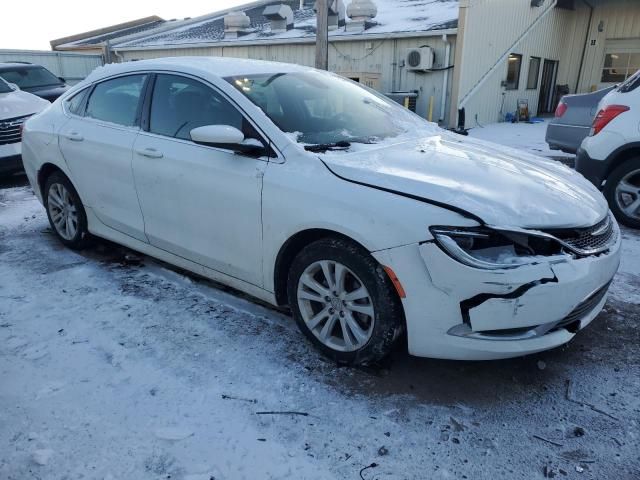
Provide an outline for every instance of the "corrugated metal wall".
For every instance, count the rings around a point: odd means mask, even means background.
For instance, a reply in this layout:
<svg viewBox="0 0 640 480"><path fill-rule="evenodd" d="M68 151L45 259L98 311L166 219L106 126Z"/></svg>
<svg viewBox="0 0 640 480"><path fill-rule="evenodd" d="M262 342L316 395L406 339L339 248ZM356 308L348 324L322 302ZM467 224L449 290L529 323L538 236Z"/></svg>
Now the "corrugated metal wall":
<svg viewBox="0 0 640 480"><path fill-rule="evenodd" d="M527 99L531 111L535 114L540 94L540 77L537 89L528 90L527 85L530 57L541 57L540 76L544 59L559 61L557 84L569 84L571 89L576 83L581 52L566 47L584 42L588 14L585 8L572 11L554 8L548 12L551 3L547 2L542 7L532 8L529 1L499 0L479 0L470 2L465 30L459 101L464 98L505 53L522 54L519 88L515 90L507 90L501 85L507 76L507 59L503 60L489 77L485 79L483 85L466 102L467 127L502 120L505 114L516 110L518 99ZM515 47L511 48L528 29L528 33ZM496 26L495 18L500 18L500 24ZM536 19L543 17L536 25Z"/></svg>
<svg viewBox="0 0 640 480"><path fill-rule="evenodd" d="M590 91L598 87L600 82L606 47L608 40L630 39L637 42L637 46L640 50L640 0L620 0L616 2L599 5L595 9L586 47L584 65L579 85L579 91ZM601 21L603 29L602 33L598 31Z"/></svg>
<svg viewBox="0 0 640 480"><path fill-rule="evenodd" d="M22 50L0 50L0 62L23 61L41 65L48 69L56 75L64 78L70 84L74 84L85 78L89 73L97 67L103 65L102 55L44 51Z"/></svg>
<svg viewBox="0 0 640 480"><path fill-rule="evenodd" d="M368 83L382 92L418 90L417 113L425 117L428 113L430 98L433 97L433 120L437 122L441 115L440 108L444 77L444 72L419 73L407 71L403 61L406 49L428 45L435 49L436 57L436 68L445 66L445 41L440 37L417 37L396 39L345 41L331 42L329 48L329 70L350 77L369 78ZM161 49L118 52L125 61L160 57L190 55L220 56L275 61L313 66L315 61L315 45L310 43L303 44L280 44L195 48ZM455 36L448 36L448 40L451 44L451 62L455 49ZM450 86L450 80L447 89L447 106L443 112L448 112Z"/></svg>

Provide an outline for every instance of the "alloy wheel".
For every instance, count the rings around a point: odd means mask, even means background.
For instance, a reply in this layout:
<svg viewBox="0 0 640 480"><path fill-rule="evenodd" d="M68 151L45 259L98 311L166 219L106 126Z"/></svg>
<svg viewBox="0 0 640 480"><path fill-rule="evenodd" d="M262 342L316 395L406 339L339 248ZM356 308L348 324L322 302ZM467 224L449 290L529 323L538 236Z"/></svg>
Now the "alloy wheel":
<svg viewBox="0 0 640 480"><path fill-rule="evenodd" d="M355 351L366 345L372 336L375 320L375 313L372 299L367 289L355 273L339 262L328 260L321 260L313 263L306 268L300 277L297 289L297 299L302 318L308 328L322 344L336 351L349 352Z"/></svg>
<svg viewBox="0 0 640 480"><path fill-rule="evenodd" d="M47 204L51 220L58 234L65 240L72 241L76 235L78 230L78 213L71 194L61 183L53 183L49 188L47 200Z"/></svg>
<svg viewBox="0 0 640 480"><path fill-rule="evenodd" d="M622 178L616 187L615 197L618 208L628 217L635 220L640 220L640 170L635 170L630 172Z"/></svg>

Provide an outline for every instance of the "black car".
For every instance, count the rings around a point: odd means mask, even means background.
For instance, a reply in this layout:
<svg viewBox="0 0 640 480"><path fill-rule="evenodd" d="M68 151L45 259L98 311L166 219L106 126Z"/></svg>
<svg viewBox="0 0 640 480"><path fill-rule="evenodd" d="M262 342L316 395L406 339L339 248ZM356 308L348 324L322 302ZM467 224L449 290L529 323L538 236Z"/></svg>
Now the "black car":
<svg viewBox="0 0 640 480"><path fill-rule="evenodd" d="M18 62L12 63L0 63L0 76L7 82L15 84L22 90L40 97L52 102L64 93L69 87L65 82L63 78L58 77L44 67L40 65Z"/></svg>

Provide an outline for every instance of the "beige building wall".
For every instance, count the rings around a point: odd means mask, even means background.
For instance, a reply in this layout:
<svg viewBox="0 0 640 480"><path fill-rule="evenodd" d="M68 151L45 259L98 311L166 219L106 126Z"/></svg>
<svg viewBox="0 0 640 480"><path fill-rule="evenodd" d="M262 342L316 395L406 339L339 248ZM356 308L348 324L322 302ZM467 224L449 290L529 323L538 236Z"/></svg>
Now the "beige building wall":
<svg viewBox="0 0 640 480"><path fill-rule="evenodd" d="M417 101L417 113L426 118L432 101L432 120L437 121L448 112L450 96L451 72L446 90L446 108L441 112L441 104L445 71L422 73L408 71L404 65L405 52L409 49L427 45L435 49L436 59L436 69L449 65L445 59L446 43L442 36L408 38L347 41L334 41L329 44L329 70L351 78L358 78L361 82L381 92L418 90L419 94ZM149 49L133 51L119 51L118 55L122 61L173 56L195 55L246 58L292 63L302 65L313 66L315 62L315 48L313 43L283 43L270 45L260 44L254 45ZM452 63L455 49L455 35L448 35L445 40L451 44L450 54Z"/></svg>
<svg viewBox="0 0 640 480"><path fill-rule="evenodd" d="M640 0L591 0L595 6L593 13L584 1L576 0L574 10L556 8L556 1L547 0L541 7L532 7L529 0L461 0L461 22L459 34L462 40L456 53L458 88L454 87L455 98L452 107L450 122L454 124L457 117L457 108L462 103L466 110L467 128L502 120L507 112L515 112L518 99L527 99L532 114L537 114L544 59L559 61L555 85L567 85L571 93L588 91L601 87L600 79L605 53L605 45L613 39L626 39L627 43L637 40L640 48ZM509 91L501 84L507 78L508 53L522 55L519 89ZM531 56L542 58L537 89L526 89ZM605 29L601 32L597 31L601 21Z"/></svg>

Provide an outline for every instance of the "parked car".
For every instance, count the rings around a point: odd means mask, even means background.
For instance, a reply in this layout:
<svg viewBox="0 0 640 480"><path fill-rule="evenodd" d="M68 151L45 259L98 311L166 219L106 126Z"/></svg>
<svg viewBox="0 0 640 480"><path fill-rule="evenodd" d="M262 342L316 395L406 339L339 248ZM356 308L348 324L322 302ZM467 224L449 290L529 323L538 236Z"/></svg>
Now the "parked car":
<svg viewBox="0 0 640 480"><path fill-rule="evenodd" d="M0 174L14 173L22 168L21 155L21 135L23 124L31 115L41 111L48 106L49 102L26 92L20 91L15 85L11 85L0 78Z"/></svg>
<svg viewBox="0 0 640 480"><path fill-rule="evenodd" d="M65 92L69 88L64 79L55 75L44 67L39 65L22 62L15 62L11 63L0 63L0 77L7 82L17 85L21 90L38 96L50 102L54 101Z"/></svg>
<svg viewBox="0 0 640 480"><path fill-rule="evenodd" d="M559 150L575 155L583 140L589 135L593 120L597 112L598 104L605 95L616 87L609 87L591 93L571 95L566 95L562 97L555 111L555 118L549 122L546 133L546 140L551 150Z"/></svg>
<svg viewBox="0 0 640 480"><path fill-rule="evenodd" d="M602 189L613 213L620 222L632 228L640 228L640 70L625 82L605 96L600 103L590 134L583 142L576 157L576 169L595 185Z"/></svg>
<svg viewBox="0 0 640 480"><path fill-rule="evenodd" d="M72 248L83 248L94 234L231 286L275 305L289 305L301 330L323 352L337 361L352 364L373 362L386 355L405 330L410 354L451 359L493 359L523 355L563 345L595 318L602 309L620 258L620 232L601 193L580 175L559 163L442 130L375 92L340 76L300 66L226 58L184 57L115 64L97 70L61 98L48 111L29 120L25 127L24 154L26 173L61 242Z"/></svg>

